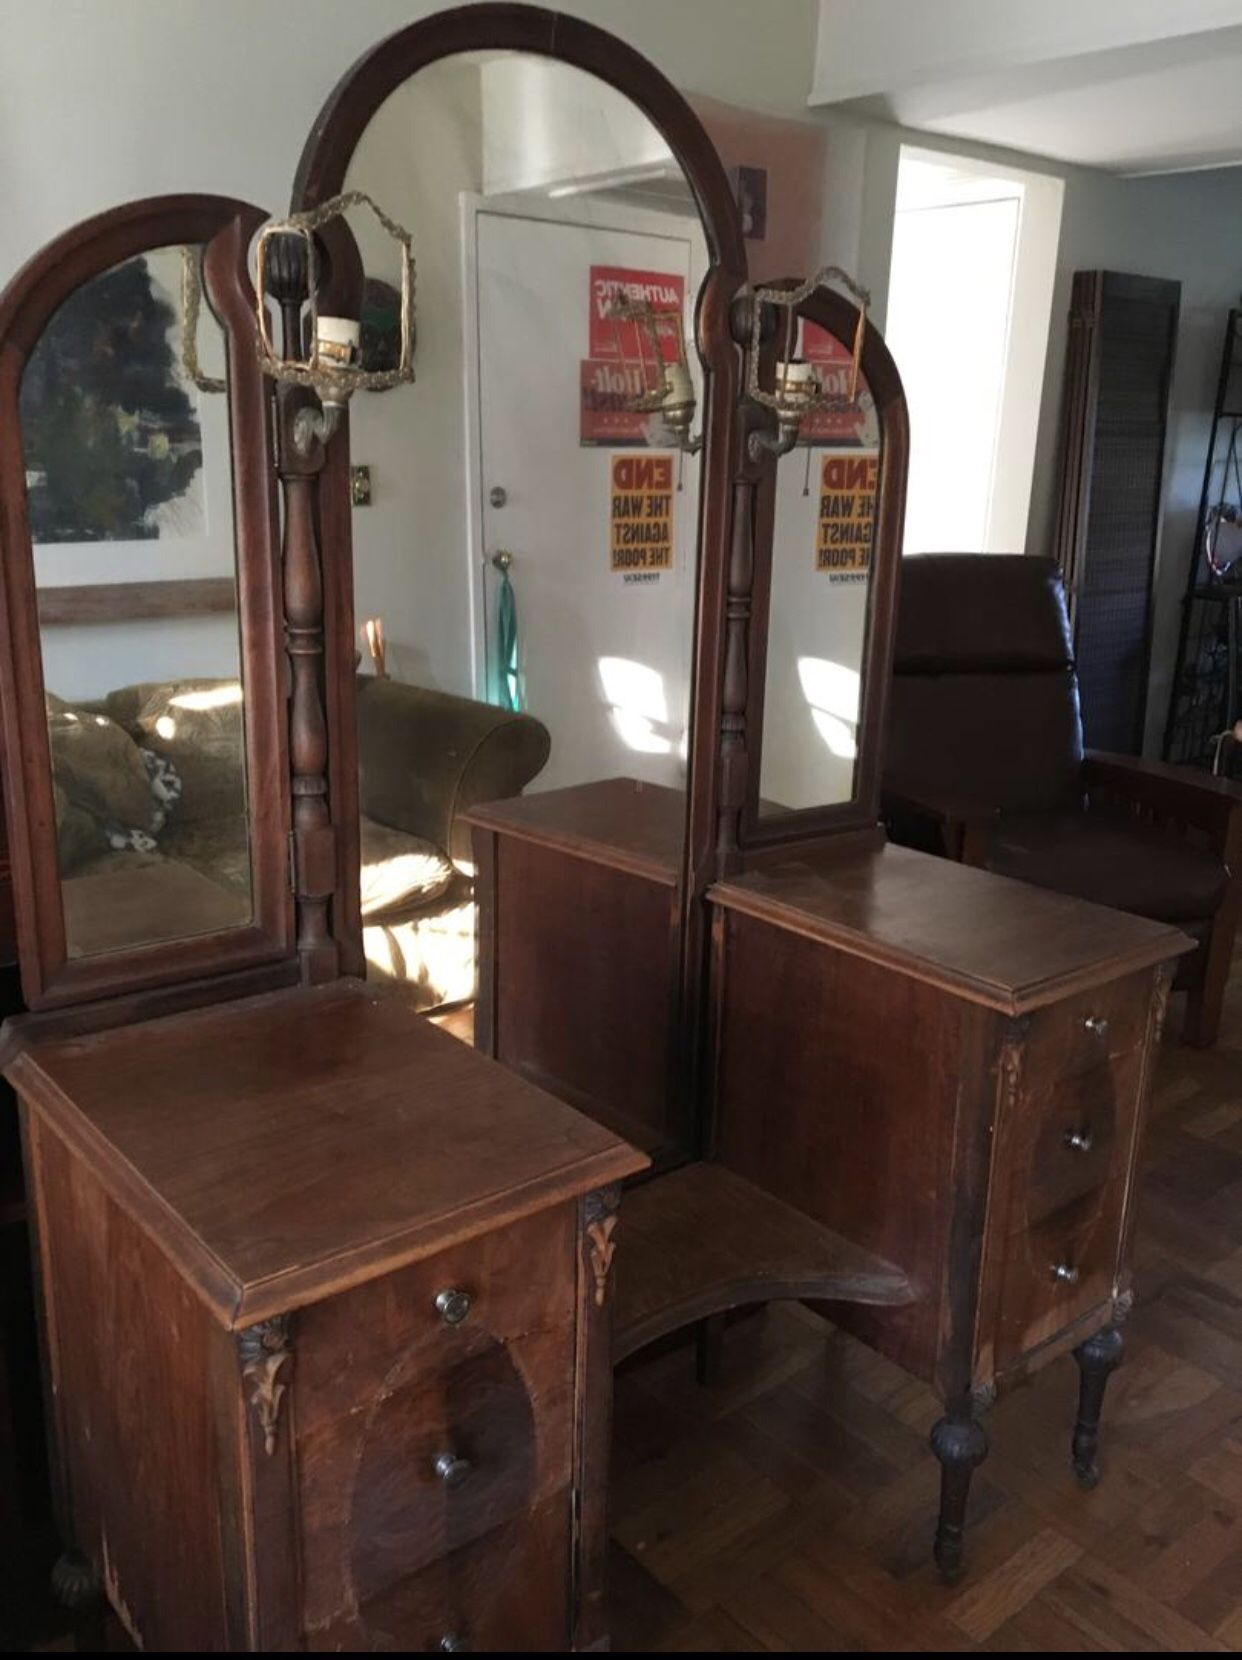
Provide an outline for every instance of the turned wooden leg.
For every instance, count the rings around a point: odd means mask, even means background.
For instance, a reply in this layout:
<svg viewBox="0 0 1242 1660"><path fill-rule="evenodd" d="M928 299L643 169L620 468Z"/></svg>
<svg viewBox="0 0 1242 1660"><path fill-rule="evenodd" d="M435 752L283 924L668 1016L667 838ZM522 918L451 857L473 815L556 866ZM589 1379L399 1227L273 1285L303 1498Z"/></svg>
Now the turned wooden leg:
<svg viewBox="0 0 1242 1660"><path fill-rule="evenodd" d="M1110 1325L1097 1332L1073 1351L1080 1373L1078 1413L1072 1439L1072 1457L1075 1474L1080 1486L1088 1490L1094 1488L1100 1479L1096 1458L1104 1393L1109 1376L1122 1361L1124 1348L1123 1334L1117 1326Z"/></svg>
<svg viewBox="0 0 1242 1660"><path fill-rule="evenodd" d="M940 1509L933 1554L942 1577L949 1583L955 1583L964 1573L964 1533L967 1504L973 1471L987 1457L988 1443L984 1428L976 1417L970 1404L953 1410L933 1427L930 1439L931 1448L941 1466Z"/></svg>
<svg viewBox="0 0 1242 1660"><path fill-rule="evenodd" d="M71 1616L75 1649L80 1652L102 1652L105 1646L104 1634L105 1603L99 1578L90 1560L77 1549L69 1548L56 1560L51 1573L51 1588L57 1600Z"/></svg>

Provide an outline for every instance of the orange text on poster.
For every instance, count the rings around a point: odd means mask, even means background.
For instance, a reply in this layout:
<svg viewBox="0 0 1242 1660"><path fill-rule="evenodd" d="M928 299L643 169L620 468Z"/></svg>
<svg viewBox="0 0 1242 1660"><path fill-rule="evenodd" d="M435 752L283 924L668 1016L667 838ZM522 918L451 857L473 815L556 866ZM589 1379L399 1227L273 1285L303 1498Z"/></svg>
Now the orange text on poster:
<svg viewBox="0 0 1242 1660"><path fill-rule="evenodd" d="M674 475L673 456L665 454L614 455L611 465L610 558L612 571L629 573L670 571L673 559L673 503Z"/></svg>
<svg viewBox="0 0 1242 1660"><path fill-rule="evenodd" d="M817 522L816 569L835 575L848 575L865 572L869 569L874 528L878 463L878 455L847 452L825 455L822 462L820 502Z"/></svg>

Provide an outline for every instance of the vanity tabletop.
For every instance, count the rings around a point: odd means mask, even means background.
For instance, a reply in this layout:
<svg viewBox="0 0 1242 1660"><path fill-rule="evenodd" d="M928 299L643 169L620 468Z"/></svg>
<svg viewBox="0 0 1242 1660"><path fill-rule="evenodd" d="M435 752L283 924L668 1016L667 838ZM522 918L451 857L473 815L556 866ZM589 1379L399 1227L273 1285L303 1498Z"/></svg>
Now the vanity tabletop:
<svg viewBox="0 0 1242 1660"><path fill-rule="evenodd" d="M1022 1014L1071 994L1162 963L1194 949L1194 942L1177 928L1045 890L982 870L891 844L783 859L715 885L707 894L711 904L771 922L869 960L888 965L970 1000L1012 1014Z"/></svg>
<svg viewBox="0 0 1242 1660"><path fill-rule="evenodd" d="M471 808L463 817L473 826L551 846L672 885L679 880L685 833L685 796L682 790L625 777L614 778L525 795Z"/></svg>
<svg viewBox="0 0 1242 1660"><path fill-rule="evenodd" d="M53 1038L19 1031L5 1071L28 1109L92 1167L116 1201L159 1241L223 1324L236 1328L298 1307L561 1201L624 1178L647 1166L647 1157L587 1118L439 1029L414 1011L402 993L342 980L320 987L298 987L82 1036Z"/></svg>

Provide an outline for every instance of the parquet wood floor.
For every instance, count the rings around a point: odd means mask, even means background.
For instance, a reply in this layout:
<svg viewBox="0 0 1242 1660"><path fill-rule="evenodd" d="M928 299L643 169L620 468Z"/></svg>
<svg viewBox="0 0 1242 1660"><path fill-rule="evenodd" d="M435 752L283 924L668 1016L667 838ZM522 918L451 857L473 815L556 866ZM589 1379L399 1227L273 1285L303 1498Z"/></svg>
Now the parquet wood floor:
<svg viewBox="0 0 1242 1660"><path fill-rule="evenodd" d="M974 1479L968 1535L970 1570L957 1588L942 1586L930 1561L938 1472L926 1439L939 1410L931 1392L800 1306L780 1305L729 1328L719 1383L702 1390L685 1348L636 1363L617 1380L612 1596L615 1651L1242 1651L1242 954L1238 955L1218 1048L1198 1054L1167 1038L1147 1141L1137 1249L1136 1307L1127 1328L1126 1362L1108 1384L1100 1488L1081 1494L1071 1477L1068 1450L1078 1375L1068 1355L1000 1402L989 1418L991 1454Z"/></svg>

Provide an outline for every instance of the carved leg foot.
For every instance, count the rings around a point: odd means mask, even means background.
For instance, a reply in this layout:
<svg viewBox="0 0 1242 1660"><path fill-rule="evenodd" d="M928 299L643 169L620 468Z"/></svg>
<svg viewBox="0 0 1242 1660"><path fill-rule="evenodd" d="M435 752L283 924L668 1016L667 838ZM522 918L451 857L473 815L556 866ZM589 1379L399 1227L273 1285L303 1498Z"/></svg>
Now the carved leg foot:
<svg viewBox="0 0 1242 1660"><path fill-rule="evenodd" d="M72 1548L65 1551L54 1564L51 1575L51 1587L56 1600L71 1614L74 1646L77 1652L102 1652L104 1647L104 1628L105 1606L101 1583L92 1563L82 1552Z"/></svg>
<svg viewBox="0 0 1242 1660"><path fill-rule="evenodd" d="M56 1560L51 1573L51 1586L54 1596L63 1607L72 1612L89 1607L101 1597L102 1589L98 1575L87 1557L77 1549L68 1549Z"/></svg>
<svg viewBox="0 0 1242 1660"><path fill-rule="evenodd" d="M956 1583L964 1574L964 1526L971 1480L974 1470L987 1457L988 1443L984 1429L969 1406L952 1412L934 1425L930 1438L931 1448L941 1466L940 1508L934 1547L935 1561L946 1583Z"/></svg>
<svg viewBox="0 0 1242 1660"><path fill-rule="evenodd" d="M1115 1325L1104 1328L1073 1350L1079 1368L1080 1378L1078 1413L1072 1439L1072 1457L1075 1475L1080 1486L1086 1490L1094 1489L1100 1478L1096 1457L1103 1400L1108 1378L1123 1359L1124 1339L1121 1330Z"/></svg>

